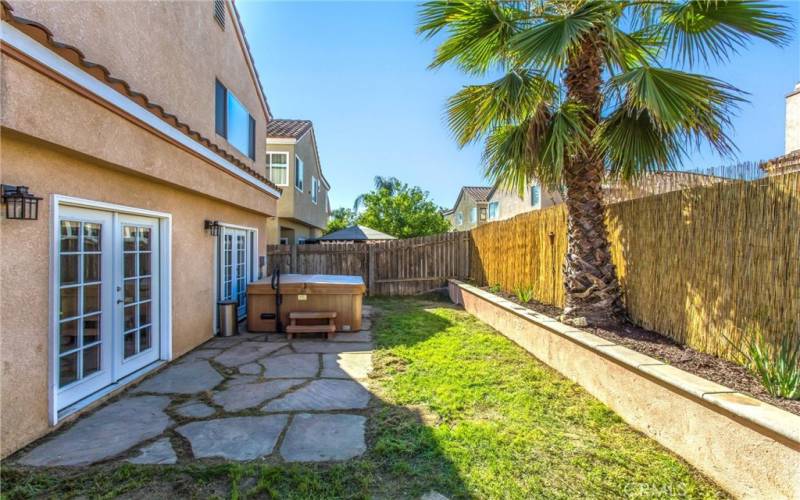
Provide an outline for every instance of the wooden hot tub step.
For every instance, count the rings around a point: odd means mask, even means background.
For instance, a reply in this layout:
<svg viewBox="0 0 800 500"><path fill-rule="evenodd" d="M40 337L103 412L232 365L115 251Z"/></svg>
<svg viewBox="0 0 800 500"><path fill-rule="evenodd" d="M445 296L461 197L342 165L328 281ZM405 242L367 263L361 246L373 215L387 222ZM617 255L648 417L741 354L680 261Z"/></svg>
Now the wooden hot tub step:
<svg viewBox="0 0 800 500"><path fill-rule="evenodd" d="M286 328L287 338L292 339L295 333L325 333L328 339L332 338L336 330L335 319L338 313L334 312L289 312L289 318L291 323ZM298 325L296 320L314 320L316 319L326 319L329 321L324 324L308 324Z"/></svg>

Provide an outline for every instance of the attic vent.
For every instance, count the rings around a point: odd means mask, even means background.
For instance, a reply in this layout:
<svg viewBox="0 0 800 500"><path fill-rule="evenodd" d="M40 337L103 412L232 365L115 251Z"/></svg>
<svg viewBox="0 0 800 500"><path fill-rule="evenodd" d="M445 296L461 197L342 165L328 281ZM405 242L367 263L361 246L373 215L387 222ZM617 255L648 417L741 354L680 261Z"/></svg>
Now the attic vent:
<svg viewBox="0 0 800 500"><path fill-rule="evenodd" d="M225 30L225 9L224 0L213 0L214 10L214 18L222 29Z"/></svg>

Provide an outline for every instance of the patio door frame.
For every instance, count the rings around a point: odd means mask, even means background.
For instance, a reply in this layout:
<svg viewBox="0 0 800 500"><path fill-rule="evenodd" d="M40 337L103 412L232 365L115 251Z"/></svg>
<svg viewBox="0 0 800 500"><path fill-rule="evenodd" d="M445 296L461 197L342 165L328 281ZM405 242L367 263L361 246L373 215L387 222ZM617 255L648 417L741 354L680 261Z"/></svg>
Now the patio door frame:
<svg viewBox="0 0 800 500"><path fill-rule="evenodd" d="M246 254L245 287L249 283L258 279L258 251L259 233L257 228L220 222L221 229L215 243L214 274L215 279L214 287L215 289L213 309L214 313L212 334L214 335L219 331L218 316L218 309L217 305L223 294L222 288L224 284L223 268L224 248L224 228L246 231ZM249 251L249 258L246 257Z"/></svg>
<svg viewBox="0 0 800 500"><path fill-rule="evenodd" d="M172 354L172 216L168 213L63 195L53 194L50 200L50 223L49 268L50 272L49 289L49 345L48 368L48 400L50 425L56 425L60 419L88 405L145 373L155 368L164 361L170 361ZM61 206L74 207L109 212L116 223L117 214L124 215L140 216L158 220L157 229L159 244L157 256L160 274L157 286L158 290L158 318L160 325L159 336L153 341L158 342L159 352L158 359L151 364L120 378L109 385L65 408L59 409L58 394L59 312L57 307L59 288L59 251ZM112 224L112 230L116 229L117 224Z"/></svg>

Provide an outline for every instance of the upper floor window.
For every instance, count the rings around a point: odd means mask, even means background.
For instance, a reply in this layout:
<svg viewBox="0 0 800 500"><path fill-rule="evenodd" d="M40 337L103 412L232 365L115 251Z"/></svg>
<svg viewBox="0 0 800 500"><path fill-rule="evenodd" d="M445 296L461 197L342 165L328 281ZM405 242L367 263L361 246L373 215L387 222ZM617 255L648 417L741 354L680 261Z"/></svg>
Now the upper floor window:
<svg viewBox="0 0 800 500"><path fill-rule="evenodd" d="M488 217L490 221L499 217L499 202L495 201L494 202L490 202L488 205Z"/></svg>
<svg viewBox="0 0 800 500"><path fill-rule="evenodd" d="M225 0L214 0L213 5L214 11L213 16L216 21L224 31L225 25Z"/></svg>
<svg viewBox="0 0 800 500"><path fill-rule="evenodd" d="M318 199L319 183L318 179L314 176L312 176L311 197L313 203L316 204L318 203Z"/></svg>
<svg viewBox="0 0 800 500"><path fill-rule="evenodd" d="M470 222L472 223L476 223L477 221L477 207L472 207L470 210Z"/></svg>
<svg viewBox="0 0 800 500"><path fill-rule="evenodd" d="M238 150L252 159L255 159L255 121L245 108L230 90L217 80L215 92L215 129L217 134L226 138L228 142Z"/></svg>
<svg viewBox="0 0 800 500"><path fill-rule="evenodd" d="M302 160L296 155L295 158L295 186L297 190L303 191L304 187L304 168Z"/></svg>
<svg viewBox="0 0 800 500"><path fill-rule="evenodd" d="M538 207L540 203L541 195L540 185L532 185L531 188L531 207Z"/></svg>
<svg viewBox="0 0 800 500"><path fill-rule="evenodd" d="M284 153L268 152L266 156L267 160L267 173L270 180L275 184L279 186L288 186L288 154Z"/></svg>
<svg viewBox="0 0 800 500"><path fill-rule="evenodd" d="M457 212L455 217L457 226L461 226L463 223L463 215L461 212Z"/></svg>

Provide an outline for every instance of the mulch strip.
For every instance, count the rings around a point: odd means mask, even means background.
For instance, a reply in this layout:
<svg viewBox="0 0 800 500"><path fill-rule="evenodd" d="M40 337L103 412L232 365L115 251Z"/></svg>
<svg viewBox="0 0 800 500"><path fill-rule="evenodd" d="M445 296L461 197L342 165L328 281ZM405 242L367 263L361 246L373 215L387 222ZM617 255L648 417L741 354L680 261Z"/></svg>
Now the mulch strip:
<svg viewBox="0 0 800 500"><path fill-rule="evenodd" d="M583 329L600 337L696 375L725 386L800 416L800 400L790 400L771 396L764 388L756 376L742 366L715 356L697 351L659 333L628 323L624 323L611 327ZM522 303L512 294L492 292L508 300L539 313L555 318L563 314L560 308L535 302ZM483 290L489 291L487 287L482 287Z"/></svg>

